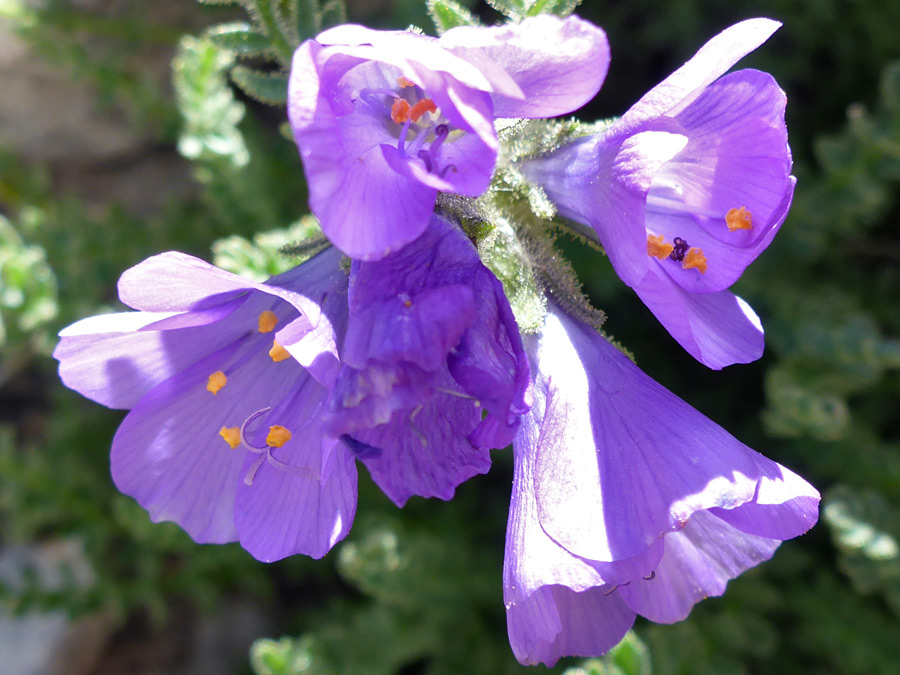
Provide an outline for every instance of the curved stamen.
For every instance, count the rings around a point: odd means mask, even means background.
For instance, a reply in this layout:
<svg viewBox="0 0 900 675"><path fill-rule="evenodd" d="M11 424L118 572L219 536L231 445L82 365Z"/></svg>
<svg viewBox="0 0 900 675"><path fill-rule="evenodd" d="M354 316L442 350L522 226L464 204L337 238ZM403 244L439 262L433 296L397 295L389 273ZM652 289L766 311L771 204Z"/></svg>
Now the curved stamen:
<svg viewBox="0 0 900 675"><path fill-rule="evenodd" d="M320 482L320 476L306 469L289 465L274 457L270 449L266 456L268 462L277 469L289 473L296 475L300 475Z"/></svg>
<svg viewBox="0 0 900 675"><path fill-rule="evenodd" d="M403 125L403 127L398 138L398 144L397 146L401 156L406 156L407 152L405 147L407 136L411 122L411 120L407 118Z"/></svg>
<svg viewBox="0 0 900 675"><path fill-rule="evenodd" d="M394 99L400 98L398 94L392 90L381 88L364 88L359 93L359 97L368 105L379 110L389 111ZM390 98L390 102L385 102L382 98L386 96Z"/></svg>
<svg viewBox="0 0 900 675"><path fill-rule="evenodd" d="M244 484L248 486L252 486L253 481L260 467L265 460L268 453L265 453L256 458L256 459L248 471L243 480Z"/></svg>
<svg viewBox="0 0 900 675"><path fill-rule="evenodd" d="M251 451L257 453L267 452L269 449L269 445L256 446L250 443L247 437L246 432L247 428L251 423L264 414L271 411L271 407L266 407L250 415L241 426L240 433L241 443Z"/></svg>
<svg viewBox="0 0 900 675"><path fill-rule="evenodd" d="M417 156L418 158L422 160L425 166L427 172L432 173L433 166L429 152L425 150L419 150Z"/></svg>
<svg viewBox="0 0 900 675"><path fill-rule="evenodd" d="M455 174L458 170L457 166L453 164L449 164L443 168L439 174L439 178L444 178L448 172L452 170Z"/></svg>

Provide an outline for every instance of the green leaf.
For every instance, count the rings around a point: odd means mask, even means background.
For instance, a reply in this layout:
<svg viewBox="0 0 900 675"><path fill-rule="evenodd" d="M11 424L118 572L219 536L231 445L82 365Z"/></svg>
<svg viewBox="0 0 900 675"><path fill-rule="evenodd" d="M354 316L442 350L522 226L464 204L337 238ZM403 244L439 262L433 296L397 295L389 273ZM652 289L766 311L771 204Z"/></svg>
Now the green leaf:
<svg viewBox="0 0 900 675"><path fill-rule="evenodd" d="M260 56L272 51L272 46L266 35L253 29L251 25L245 22L234 22L213 27L207 31L207 38L219 48L224 49L241 56Z"/></svg>
<svg viewBox="0 0 900 675"><path fill-rule="evenodd" d="M839 566L859 591L866 594L876 592L882 593L894 612L900 615L900 533L897 526L900 513L884 500L880 494L872 490L857 490L847 486L838 486L828 492L824 501L823 518L831 530L833 539L840 553Z"/></svg>
<svg viewBox="0 0 900 675"><path fill-rule="evenodd" d="M476 26L480 25L480 21L465 7L453 0L427 0L427 10L436 27L438 34L440 35L454 27L463 26Z"/></svg>
<svg viewBox="0 0 900 675"><path fill-rule="evenodd" d="M244 116L244 106L234 98L234 94L227 81L226 74L234 59L231 53L218 47L209 40L186 36L179 44L177 55L173 62L173 85L175 90L177 106L183 121L178 143L179 152L191 161L206 163L220 163L224 161L233 168L243 167L249 160L249 154L242 135L237 126Z"/></svg>
<svg viewBox="0 0 900 675"><path fill-rule="evenodd" d="M524 0L487 0L488 4L497 11L511 19L518 22L525 18L528 8Z"/></svg>
<svg viewBox="0 0 900 675"><path fill-rule="evenodd" d="M621 642L601 658L590 659L583 662L577 667L568 669L562 675L652 675L651 656L648 648L633 631L629 631L623 638Z"/></svg>
<svg viewBox="0 0 900 675"><path fill-rule="evenodd" d="M343 0L328 0L321 5L319 17L319 30L323 30L346 22L346 9Z"/></svg>
<svg viewBox="0 0 900 675"><path fill-rule="evenodd" d="M525 15L529 17L544 13L552 13L562 17L568 16L580 5L582 0L537 0L531 4Z"/></svg>
<svg viewBox="0 0 900 675"><path fill-rule="evenodd" d="M287 98L287 87L288 81L286 75L280 72L272 73L263 72L255 69L243 66L235 66L230 73L234 83L250 96L264 103L272 105L285 105Z"/></svg>

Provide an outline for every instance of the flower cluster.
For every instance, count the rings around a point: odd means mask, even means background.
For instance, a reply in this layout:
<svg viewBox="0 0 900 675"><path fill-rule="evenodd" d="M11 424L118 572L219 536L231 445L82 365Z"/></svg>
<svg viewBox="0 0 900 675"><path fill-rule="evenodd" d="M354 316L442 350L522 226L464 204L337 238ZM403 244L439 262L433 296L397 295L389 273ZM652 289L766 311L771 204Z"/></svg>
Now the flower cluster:
<svg viewBox="0 0 900 675"><path fill-rule="evenodd" d="M771 35L779 24L760 18L730 27L599 134L574 134L546 153L517 154L504 148L494 120L555 117L575 110L599 92L610 60L602 30L575 17L539 16L499 28L460 27L434 38L410 32L382 32L351 25L329 29L296 50L290 81L288 114L304 165L312 210L333 246L289 272L256 284L179 253L162 253L124 272L118 296L133 312L95 316L65 328L55 353L65 385L106 406L129 410L112 443L112 479L157 521L174 520L198 542L238 542L257 559L271 561L299 553L320 558L348 533L356 510L356 459L399 507L413 495L451 499L458 484L490 468L490 451L513 445L515 470L503 577L510 643L520 662L553 664L562 655L600 655L621 639L638 614L662 623L680 621L704 597L721 594L730 579L771 556L782 541L804 533L817 521L818 492L796 474L756 453L649 378L592 326L573 316L565 290L539 280L540 329L523 335L504 287L509 266L484 264L480 254L490 239L492 182L499 164L541 188L572 226L598 238L616 271L689 353L711 368L755 360L762 351L762 325L747 304L727 290L772 240L785 218L794 187L784 119L785 96L769 74L727 70ZM519 267L550 281L524 245L515 249Z"/></svg>

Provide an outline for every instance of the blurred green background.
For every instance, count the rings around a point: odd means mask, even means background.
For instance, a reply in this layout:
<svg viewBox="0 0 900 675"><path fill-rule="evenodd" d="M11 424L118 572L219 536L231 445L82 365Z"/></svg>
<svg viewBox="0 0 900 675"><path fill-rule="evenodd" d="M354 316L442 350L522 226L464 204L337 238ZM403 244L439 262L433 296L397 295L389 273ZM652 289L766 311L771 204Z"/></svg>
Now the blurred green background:
<svg viewBox="0 0 900 675"><path fill-rule="evenodd" d="M122 415L89 402L59 385L51 353L57 330L81 317L116 307L115 283L120 272L151 254L176 248L261 279L291 264L277 252L310 228L297 149L283 136L283 65L297 41L342 18L339 5L290 0L235 3L185 0L0 0L0 615L0 671L17 674L35 637L65 675L180 673L525 673L508 650L500 570L513 463L509 451L497 451L491 474L468 481L450 503L417 499L397 511L361 470L359 511L350 537L320 562L299 557L265 566L236 546L197 546L173 524L153 525L137 503L115 491L108 470L108 446ZM712 373L685 355L597 253L572 245L569 250L593 299L609 316L605 329L631 349L644 370L747 443L806 477L823 492L821 523L805 537L784 544L772 560L731 583L723 598L705 600L683 624L659 626L640 621L621 647L605 659L561 661L553 672L619 674L896 673L900 614L900 113L900 2L880 0L680 0L587 1L576 11L607 30L613 55L610 74L600 95L581 115L589 119L619 114L722 28L746 17L770 16L785 26L741 66L770 70L789 95L788 120L798 185L792 211L779 236L735 288L759 313L767 329L767 352L760 362ZM347 8L348 19L379 27L435 29L420 0L357 0ZM494 8L467 4L484 21L500 20Z"/></svg>

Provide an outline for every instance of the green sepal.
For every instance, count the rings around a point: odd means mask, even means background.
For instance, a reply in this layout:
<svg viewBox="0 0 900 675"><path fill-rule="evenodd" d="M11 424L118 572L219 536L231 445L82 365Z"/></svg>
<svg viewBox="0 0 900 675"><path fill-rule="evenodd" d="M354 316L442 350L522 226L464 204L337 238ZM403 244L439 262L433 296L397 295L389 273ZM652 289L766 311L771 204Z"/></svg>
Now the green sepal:
<svg viewBox="0 0 900 675"><path fill-rule="evenodd" d="M477 26L481 25L480 21L465 7L453 0L427 0L427 10L436 28L438 34L441 35L452 28L462 26Z"/></svg>
<svg viewBox="0 0 900 675"><path fill-rule="evenodd" d="M266 35L253 29L251 25L245 22L235 22L220 25L213 27L207 31L207 36L211 42L220 48L225 49L239 56L262 56L272 51L272 46Z"/></svg>
<svg viewBox="0 0 900 675"><path fill-rule="evenodd" d="M261 102L272 105L284 105L287 100L287 89L288 81L286 75L280 72L268 73L244 66L235 66L231 72L231 78L238 87L248 95Z"/></svg>

